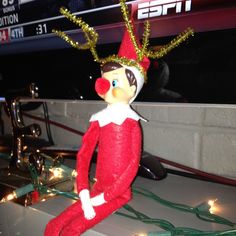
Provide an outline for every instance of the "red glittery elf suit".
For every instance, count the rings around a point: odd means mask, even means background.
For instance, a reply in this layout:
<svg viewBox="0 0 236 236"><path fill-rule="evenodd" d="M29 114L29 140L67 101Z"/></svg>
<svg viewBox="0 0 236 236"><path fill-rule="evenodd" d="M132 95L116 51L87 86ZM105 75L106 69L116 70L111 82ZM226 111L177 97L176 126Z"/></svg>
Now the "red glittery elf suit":
<svg viewBox="0 0 236 236"><path fill-rule="evenodd" d="M77 236L93 226L125 204L131 199L131 191L130 186L137 172L140 158L141 144L141 133L140 126L138 121L140 117L132 110L128 104L114 104L109 106L105 109L92 116L90 126L83 138L83 145L77 156L77 184L78 192L84 189L89 189L88 182L88 174L91 157L98 142L98 153L96 171L96 182L93 186L91 192L91 197L103 193L106 203L99 206L94 206L96 215L92 220L87 220L84 216L80 201L75 203L54 219L49 222L45 232L45 236Z"/></svg>
<svg viewBox="0 0 236 236"><path fill-rule="evenodd" d="M131 198L131 184L135 177L138 169L141 151L141 131L139 122L140 116L130 108L130 105L136 97L143 86L145 74L149 66L149 61L147 57L143 57L141 61L137 62L134 67L130 65L127 60L132 63L137 60L137 54L134 46L128 31L125 32L116 61L108 60L101 68L102 78L97 79L95 86L97 94L109 105L103 110L92 116L90 120L90 126L83 138L82 146L77 156L77 186L80 200L69 207L58 216L47 224L44 236L78 236L108 216L128 202ZM90 193L88 177L90 163L92 155L98 144L98 153L95 177L96 181Z"/></svg>

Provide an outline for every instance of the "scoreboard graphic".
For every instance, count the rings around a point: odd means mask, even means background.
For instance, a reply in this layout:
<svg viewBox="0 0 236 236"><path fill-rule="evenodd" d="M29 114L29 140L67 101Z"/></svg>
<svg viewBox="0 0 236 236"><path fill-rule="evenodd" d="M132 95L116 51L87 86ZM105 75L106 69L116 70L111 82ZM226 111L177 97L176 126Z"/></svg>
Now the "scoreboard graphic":
<svg viewBox="0 0 236 236"><path fill-rule="evenodd" d="M80 11L80 5L76 8L72 8L68 3L63 5L63 1L33 0L0 0L0 38L1 43L8 43L14 41L21 40L29 38L36 38L40 36L44 36L52 33L52 29L60 27L61 30L67 31L76 29L74 25L60 15L59 10L60 6L64 6L71 10L77 10L76 15L82 15L85 20L93 26L106 24L107 18L109 16L117 16L115 17L109 17L109 24L121 21L121 16L119 16L119 6L113 4L112 7L106 6L95 8L81 8L84 10Z"/></svg>
<svg viewBox="0 0 236 236"><path fill-rule="evenodd" d="M64 16L60 15L59 10L62 6L67 8L76 15L81 17L91 26L103 30L104 34L98 43L108 43L114 41L115 36L119 42L120 38L115 35L120 28L116 28L124 23L120 11L119 0L21 0L0 0L0 55L4 45L10 45L29 40L39 40L44 38L57 37L52 33L52 29L59 29L68 33L79 34L80 30L76 25L67 20ZM151 24L151 37L156 37L173 35L182 31L188 27L192 27L196 32L225 29L236 28L236 0L142 0L131 1L131 0L126 2L129 9L135 20L135 24L142 25L144 21L148 19ZM108 29L111 33L105 33Z"/></svg>

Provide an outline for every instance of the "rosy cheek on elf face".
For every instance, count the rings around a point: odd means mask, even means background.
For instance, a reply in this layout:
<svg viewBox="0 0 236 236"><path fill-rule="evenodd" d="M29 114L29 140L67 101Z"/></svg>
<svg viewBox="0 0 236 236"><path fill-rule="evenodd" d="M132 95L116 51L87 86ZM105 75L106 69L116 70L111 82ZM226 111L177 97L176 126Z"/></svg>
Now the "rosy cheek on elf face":
<svg viewBox="0 0 236 236"><path fill-rule="evenodd" d="M122 96L123 94L123 92L121 88L114 88L113 87L112 92L113 97L118 98Z"/></svg>

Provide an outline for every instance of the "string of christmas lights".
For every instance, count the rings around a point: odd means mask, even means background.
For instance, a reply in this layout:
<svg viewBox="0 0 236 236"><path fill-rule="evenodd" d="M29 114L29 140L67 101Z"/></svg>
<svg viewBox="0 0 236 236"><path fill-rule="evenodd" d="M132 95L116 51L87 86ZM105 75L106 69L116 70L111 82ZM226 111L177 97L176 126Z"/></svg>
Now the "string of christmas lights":
<svg viewBox="0 0 236 236"><path fill-rule="evenodd" d="M215 214L211 213L211 208L213 207L216 200L210 200L209 202L205 202L195 207L189 206L184 204L176 203L163 199L158 196L152 192L144 188L138 187L133 187L132 191L134 195L141 195L167 207L193 214L195 214L198 218L207 222L215 223L225 225L231 227L231 229L220 231L204 231L192 228L184 227L176 227L170 222L166 220L162 219L152 218L137 210L132 207L128 204L123 207L128 213L126 213L119 211L115 214L135 220L140 221L146 224L153 224L166 231L161 231L149 232L146 236L177 236L181 235L188 236L219 236L223 235L228 236L236 235L236 224L226 219ZM33 166L29 167L32 179L32 183L29 184L15 190L10 194L9 194L0 201L2 203L16 199L31 192L38 191L39 195L60 195L74 200L78 200L79 198L78 194L74 192L66 192L53 188L51 188L43 184L42 177L41 179L36 171L35 171ZM46 163L46 168L51 170L54 177L61 178L65 175L74 178L76 175L75 170L72 169L64 165L60 164L57 166L52 167L50 160L50 156L46 156L48 160ZM0 158L7 159L5 155L0 155Z"/></svg>

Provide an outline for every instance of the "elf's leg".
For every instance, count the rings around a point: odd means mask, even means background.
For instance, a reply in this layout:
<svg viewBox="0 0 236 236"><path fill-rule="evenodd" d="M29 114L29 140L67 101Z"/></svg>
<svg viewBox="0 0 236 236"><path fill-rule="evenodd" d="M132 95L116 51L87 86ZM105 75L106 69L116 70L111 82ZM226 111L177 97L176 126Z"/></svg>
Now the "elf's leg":
<svg viewBox="0 0 236 236"><path fill-rule="evenodd" d="M61 231L63 227L76 218L81 216L81 217L83 216L83 212L81 207L81 203L78 199L78 201L74 203L63 211L63 212L56 217L51 220L46 226L45 233L44 231L44 236L59 236Z"/></svg>
<svg viewBox="0 0 236 236"><path fill-rule="evenodd" d="M124 197L119 197L115 199L100 206L94 207L95 213L96 211L96 215L93 219L89 220L88 220L84 218L83 214L78 215L71 221L66 225L64 227L61 232L60 236L78 236L101 221L107 217L115 211L120 208L127 203L130 199L129 197L128 199L126 194Z"/></svg>

